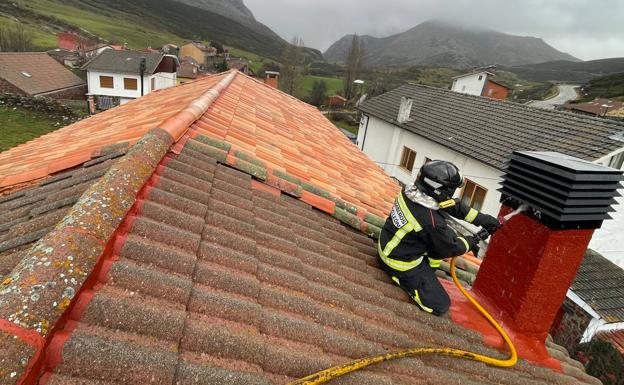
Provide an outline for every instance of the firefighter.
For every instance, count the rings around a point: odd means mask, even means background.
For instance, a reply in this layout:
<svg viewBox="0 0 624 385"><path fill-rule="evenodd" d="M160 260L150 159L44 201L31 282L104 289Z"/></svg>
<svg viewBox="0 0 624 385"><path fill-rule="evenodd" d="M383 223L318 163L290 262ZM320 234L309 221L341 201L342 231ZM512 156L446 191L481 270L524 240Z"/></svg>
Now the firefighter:
<svg viewBox="0 0 624 385"><path fill-rule="evenodd" d="M448 226L445 218L449 215L475 225L482 227L492 235L500 226L499 221L492 216L480 213L453 196L456 190L464 185L464 179L458 168L448 161L434 160L423 165L414 183L405 187L397 196L390 214L383 227L378 242L378 253L383 267L395 283L407 292L422 310L437 315L443 315L450 308L450 298L436 277L434 270L440 266L442 259L462 255L470 250L477 256L479 239L475 236L460 237Z"/></svg>

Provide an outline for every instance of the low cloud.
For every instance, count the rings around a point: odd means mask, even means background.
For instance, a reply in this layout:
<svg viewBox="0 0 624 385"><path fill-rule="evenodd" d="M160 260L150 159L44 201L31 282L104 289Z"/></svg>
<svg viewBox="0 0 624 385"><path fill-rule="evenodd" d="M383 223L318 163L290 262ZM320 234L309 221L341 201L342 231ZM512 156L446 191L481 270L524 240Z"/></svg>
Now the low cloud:
<svg viewBox="0 0 624 385"><path fill-rule="evenodd" d="M404 31L424 21L434 19L445 19L516 35L540 37L555 48L584 60L624 56L624 24L621 19L624 14L624 1L608 0L597 2L586 0L527 0L523 1L477 0L343 0L339 1L321 0L245 0L246 5L251 9L258 21L262 22L288 41L294 36L301 36L307 45L323 51L343 35L352 33L365 34L381 37Z"/></svg>

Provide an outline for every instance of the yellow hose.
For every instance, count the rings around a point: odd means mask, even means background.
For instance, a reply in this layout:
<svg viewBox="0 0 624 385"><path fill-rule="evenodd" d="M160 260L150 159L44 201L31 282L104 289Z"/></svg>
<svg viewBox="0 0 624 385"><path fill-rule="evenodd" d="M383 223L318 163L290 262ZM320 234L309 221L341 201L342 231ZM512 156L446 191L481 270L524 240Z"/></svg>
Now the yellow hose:
<svg viewBox="0 0 624 385"><path fill-rule="evenodd" d="M308 385L321 384L348 373L356 371L370 365L399 358L404 358L424 354L434 354L458 357L483 362L494 366L505 367L510 367L515 365L517 361L517 353L512 342L506 333L502 328L493 318L461 285L455 274L455 268L457 257L453 257L451 264L451 275L455 283L464 296L474 305L497 330L503 338L511 352L511 356L507 359L503 360L463 350L448 348L416 348L408 349L392 353L383 354L378 356L359 359L351 362L326 369L289 383L286 385Z"/></svg>

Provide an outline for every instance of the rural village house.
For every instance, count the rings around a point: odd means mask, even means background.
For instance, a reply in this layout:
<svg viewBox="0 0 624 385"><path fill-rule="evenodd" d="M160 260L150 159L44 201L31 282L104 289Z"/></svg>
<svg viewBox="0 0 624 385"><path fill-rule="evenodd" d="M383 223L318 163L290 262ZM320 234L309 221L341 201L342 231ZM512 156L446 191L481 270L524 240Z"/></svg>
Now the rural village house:
<svg viewBox="0 0 624 385"><path fill-rule="evenodd" d="M0 53L0 93L9 93L19 95L35 97L47 97L57 99L63 99L84 100L87 86L85 82L46 53L42 52L27 52L23 53Z"/></svg>
<svg viewBox="0 0 624 385"><path fill-rule="evenodd" d="M176 71L179 64L177 57L158 53L150 53L127 50L106 50L83 66L87 72L88 90L88 98L92 114L96 110L105 110L120 105L156 90L176 86ZM144 59L144 65L141 64Z"/></svg>
<svg viewBox="0 0 624 385"><path fill-rule="evenodd" d="M598 98L589 102L583 103L567 103L562 106L563 110L575 113L598 117L605 117L624 118L624 103L619 101L602 98Z"/></svg>
<svg viewBox="0 0 624 385"><path fill-rule="evenodd" d="M201 66L212 66L214 59L217 55L217 49L213 47L206 45L200 42L191 42L180 47L179 52L179 57L189 56L194 58Z"/></svg>
<svg viewBox="0 0 624 385"><path fill-rule="evenodd" d="M467 184L459 194L462 199L477 209L493 215L498 213L501 195L498 189L505 164L513 150L555 151L622 170L624 159L624 125L612 121L541 109L419 85L405 85L365 102L359 108L362 113L357 145L390 175L405 184L411 183L417 175L420 166L429 159L444 159L456 163L467 179ZM620 266L624 268L624 239L621 235L621 229L624 225L624 204L619 204L617 212L611 214L614 218L596 232L591 246Z"/></svg>
<svg viewBox="0 0 624 385"><path fill-rule="evenodd" d="M495 75L493 72L483 70L461 75L454 77L451 90L457 92L472 95L482 96L494 99L504 100L508 98L509 87L497 82L492 79Z"/></svg>

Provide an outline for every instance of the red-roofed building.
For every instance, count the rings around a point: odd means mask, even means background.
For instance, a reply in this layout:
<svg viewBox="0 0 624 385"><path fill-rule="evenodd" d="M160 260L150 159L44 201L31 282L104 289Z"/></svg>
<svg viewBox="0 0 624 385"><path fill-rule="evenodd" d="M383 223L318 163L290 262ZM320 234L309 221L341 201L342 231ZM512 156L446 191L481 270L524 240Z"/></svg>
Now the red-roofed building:
<svg viewBox="0 0 624 385"><path fill-rule="evenodd" d="M482 96L494 99L502 100L506 100L510 89L506 86L492 79L495 75L494 73L483 70L460 75L453 78L453 82L451 88L452 91L473 95Z"/></svg>
<svg viewBox="0 0 624 385"><path fill-rule="evenodd" d="M459 299L452 318L437 318L420 311L378 266L375 239L398 191L398 185L370 160L315 108L234 70L151 94L82 121L0 154L0 186L5 192L0 199L0 377L3 384L266 384L283 384L330 366L358 358L414 346L448 346L501 355L484 336L453 322L462 309ZM511 369L500 369L454 358L426 356L383 364L343 377L343 384L419 384L424 382L451 384L599 384L557 347L547 343L559 370L555 371L523 361ZM458 292L449 288L455 301Z"/></svg>

